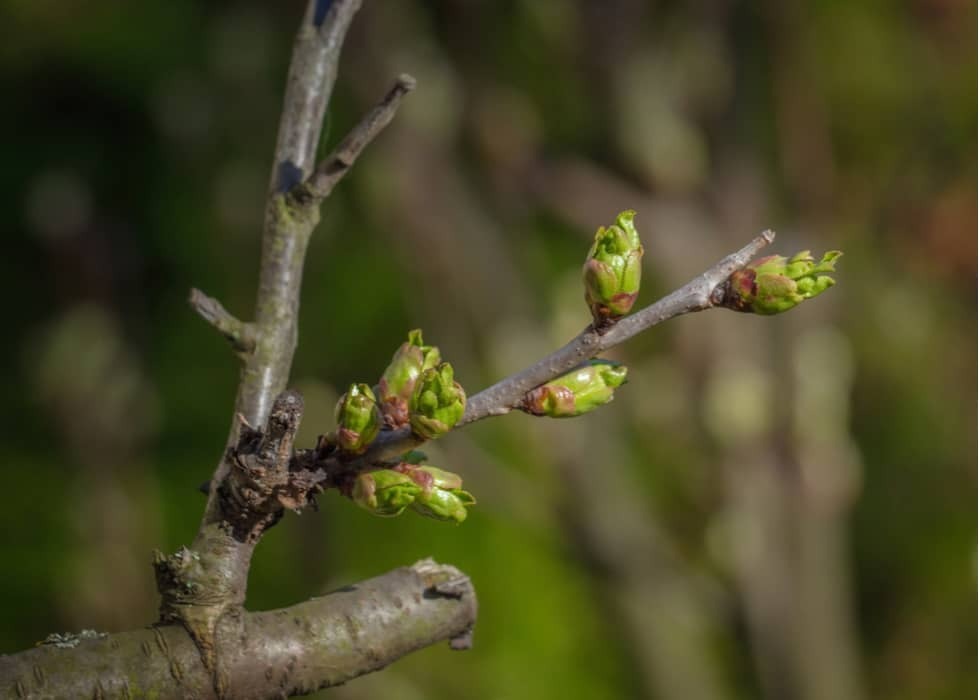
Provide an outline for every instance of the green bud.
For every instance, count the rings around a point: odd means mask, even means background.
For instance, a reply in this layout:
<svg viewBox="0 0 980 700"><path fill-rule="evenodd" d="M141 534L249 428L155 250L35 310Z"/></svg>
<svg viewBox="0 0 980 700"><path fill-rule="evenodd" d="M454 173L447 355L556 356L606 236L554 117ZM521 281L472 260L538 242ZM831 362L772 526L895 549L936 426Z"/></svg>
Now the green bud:
<svg viewBox="0 0 980 700"><path fill-rule="evenodd" d="M371 388L362 383L351 385L350 389L339 400L336 409L337 430L334 436L336 443L345 451L357 454L364 451L377 435L383 420Z"/></svg>
<svg viewBox="0 0 980 700"><path fill-rule="evenodd" d="M521 409L534 415L558 418L579 416L613 400L614 390L626 381L627 367L618 363L602 360L591 360L561 376L532 390L525 395Z"/></svg>
<svg viewBox="0 0 980 700"><path fill-rule="evenodd" d="M641 277L641 259L644 251L633 223L634 211L628 210L619 214L614 225L608 228L599 227L583 268L583 277L586 293L585 297L596 324L623 316L630 311L638 295Z"/></svg>
<svg viewBox="0 0 980 700"><path fill-rule="evenodd" d="M474 505L476 501L472 494L462 489L462 478L457 474L429 465L411 465L403 463L396 468L398 472L408 476L420 489L413 502L412 509L425 516L437 519L454 521L458 523L464 521L467 514L466 507Z"/></svg>
<svg viewBox="0 0 980 700"><path fill-rule="evenodd" d="M459 421L465 410L466 397L463 388L453 379L453 369L449 363L441 363L437 367L426 369L416 383L409 405L409 421L413 431L416 435L425 439L435 439L448 432Z"/></svg>
<svg viewBox="0 0 980 700"><path fill-rule="evenodd" d="M425 369L435 367L441 359L438 347L423 345L422 330L415 329L408 332L408 340L402 344L394 354L379 383L379 389L381 400L397 396L407 401L411 396L417 379Z"/></svg>
<svg viewBox="0 0 980 700"><path fill-rule="evenodd" d="M384 469L371 472L361 473L355 480L351 495L352 500L360 506L378 516L393 517L402 513L406 507L412 504L422 490L408 475L393 470Z"/></svg>
<svg viewBox="0 0 980 700"><path fill-rule="evenodd" d="M775 255L759 258L729 277L729 287L722 305L735 310L767 315L784 312L796 306L803 301L819 294L835 284L835 280L823 273L834 272L836 260L843 254L839 251L828 251L818 263L808 251L802 251L791 258Z"/></svg>
<svg viewBox="0 0 980 700"><path fill-rule="evenodd" d="M415 465L407 463L402 463L395 469L399 472L408 476L425 491L433 488L448 489L460 489L462 485L462 478L457 474L440 469L430 465Z"/></svg>
<svg viewBox="0 0 980 700"><path fill-rule="evenodd" d="M446 489L434 488L430 491L420 493L412 504L412 509L424 516L446 521L463 522L467 516L467 507L476 504L475 498L468 492L458 489Z"/></svg>
<svg viewBox="0 0 980 700"><path fill-rule="evenodd" d="M424 345L420 328L409 331L407 340L396 351L381 378L378 386L381 408L387 422L391 427L396 428L406 424L408 419L408 402L411 397L418 378L424 370L434 367L439 364L441 357L437 347Z"/></svg>

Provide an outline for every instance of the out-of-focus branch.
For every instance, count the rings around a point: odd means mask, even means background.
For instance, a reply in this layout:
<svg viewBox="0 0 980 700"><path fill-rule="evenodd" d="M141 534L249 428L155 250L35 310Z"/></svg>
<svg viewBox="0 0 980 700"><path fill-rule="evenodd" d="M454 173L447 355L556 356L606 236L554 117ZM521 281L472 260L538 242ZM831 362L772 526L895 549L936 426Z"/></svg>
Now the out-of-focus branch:
<svg viewBox="0 0 980 700"><path fill-rule="evenodd" d="M643 697L727 700L733 695L724 682L719 662L724 655L723 618L716 592L689 562L672 546L665 528L653 517L630 477L623 453L623 437L608 414L594 418L600 425L573 435L562 433L562 440L552 440L554 465L562 491L561 517L570 541L594 582L597 603L612 621L611 627L621 639L642 682ZM603 455L602 476L597 479L593 455Z"/></svg>
<svg viewBox="0 0 980 700"><path fill-rule="evenodd" d="M455 568L426 560L285 609L243 614L243 620L220 624L215 635L223 650L220 670L222 695L218 694L190 636L181 626L164 626L114 634L53 635L48 643L22 653L0 657L0 692L6 697L89 697L228 698L244 700L305 694L336 685L384 667L408 653L445 639L454 648L466 648L476 615L476 600L470 580Z"/></svg>

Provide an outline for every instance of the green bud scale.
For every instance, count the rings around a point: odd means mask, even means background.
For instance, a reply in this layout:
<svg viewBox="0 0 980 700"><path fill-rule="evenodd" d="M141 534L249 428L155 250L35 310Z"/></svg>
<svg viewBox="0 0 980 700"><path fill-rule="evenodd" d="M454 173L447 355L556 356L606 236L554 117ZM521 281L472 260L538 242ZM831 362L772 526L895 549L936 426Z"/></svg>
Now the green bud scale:
<svg viewBox="0 0 980 700"><path fill-rule="evenodd" d="M413 510L424 516L439 520L461 523L467 516L467 507L475 505L476 501L472 494L462 489L462 478L458 475L430 465L417 465L401 464L397 469L411 478L420 489L411 506Z"/></svg>
<svg viewBox="0 0 980 700"><path fill-rule="evenodd" d="M424 439L435 439L448 432L460 419L465 411L466 397L464 390L454 379L452 366L448 363L441 363L437 367L425 369L417 381L409 405L409 420L413 433Z"/></svg>
<svg viewBox="0 0 980 700"><path fill-rule="evenodd" d="M411 505L422 490L408 475L390 469L383 469L372 472L362 473L355 479L351 494L352 501L375 515L386 517L393 517L401 514L407 507Z"/></svg>
<svg viewBox="0 0 980 700"><path fill-rule="evenodd" d="M835 272L835 262L843 254L839 251L828 251L817 263L809 251L802 251L791 258L775 255L759 258L731 275L721 306L739 311L768 315L784 312L821 293L835 284L835 280L825 273Z"/></svg>
<svg viewBox="0 0 980 700"><path fill-rule="evenodd" d="M422 330L415 329L408 332L408 339L395 352L378 385L380 406L386 422L392 428L398 428L408 423L408 404L417 381L422 372L438 365L441 359L438 347L423 345Z"/></svg>
<svg viewBox="0 0 980 700"><path fill-rule="evenodd" d="M460 523L466 519L468 507L475 505L476 501L472 494L462 489L462 477L430 465L416 465L402 463L391 469L383 469L358 475L354 481L350 494L353 501L372 514L384 517L393 517L401 514L407 507L422 515L439 520Z"/></svg>
<svg viewBox="0 0 980 700"><path fill-rule="evenodd" d="M369 386L363 383L351 385L349 389L339 400L336 409L337 429L332 440L344 451L356 454L362 453L378 434L382 423L382 417L373 392Z"/></svg>
<svg viewBox="0 0 980 700"><path fill-rule="evenodd" d="M585 297L596 324L605 324L628 313L635 302L640 288L643 248L633 222L635 211L628 210L618 214L615 224L607 228L599 227L583 268L583 280L586 292Z"/></svg>
<svg viewBox="0 0 980 700"><path fill-rule="evenodd" d="M614 390L626 381L627 367L618 363L602 360L590 360L569 372L532 390L525 395L521 409L533 415L561 418L579 416L613 400Z"/></svg>

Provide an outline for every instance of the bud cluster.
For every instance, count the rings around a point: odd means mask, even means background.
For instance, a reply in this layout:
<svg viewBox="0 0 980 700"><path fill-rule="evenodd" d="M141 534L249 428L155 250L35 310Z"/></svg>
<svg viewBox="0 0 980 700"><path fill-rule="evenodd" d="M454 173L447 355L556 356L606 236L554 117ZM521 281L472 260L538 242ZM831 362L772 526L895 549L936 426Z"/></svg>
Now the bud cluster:
<svg viewBox="0 0 980 700"><path fill-rule="evenodd" d="M767 315L777 314L789 310L805 300L816 296L835 284L835 280L825 273L835 272L835 262L843 254L839 251L828 251L818 263L807 249L788 259L784 256L772 255L759 258L730 276L726 293L721 305L734 310Z"/></svg>

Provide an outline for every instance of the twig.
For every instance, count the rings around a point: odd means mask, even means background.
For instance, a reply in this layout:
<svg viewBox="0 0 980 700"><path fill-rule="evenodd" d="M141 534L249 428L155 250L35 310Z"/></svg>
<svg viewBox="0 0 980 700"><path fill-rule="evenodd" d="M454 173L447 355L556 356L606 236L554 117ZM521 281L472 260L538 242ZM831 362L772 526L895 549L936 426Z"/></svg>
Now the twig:
<svg viewBox="0 0 980 700"><path fill-rule="evenodd" d="M652 327L677 316L710 308L720 300L713 299L713 293L736 271L751 261L759 251L774 240L775 234L771 231L766 231L736 253L729 255L698 277L656 302L635 313L620 320L609 330L601 333L590 326L563 347L524 370L505 379L469 398L464 416L457 425L464 425L492 415L502 415L519 406L525 394L532 389L565 373L582 363Z"/></svg>
<svg viewBox="0 0 980 700"><path fill-rule="evenodd" d="M527 392L544 383L558 377L584 362L652 327L677 316L711 308L722 301L719 292L732 273L748 264L762 249L774 240L775 233L767 230L738 251L728 256L682 287L636 313L620 320L612 327L601 333L590 326L564 346L527 368L468 398L466 410L456 428L490 416L503 415L518 407ZM332 458L324 461L322 465L331 480L336 476L347 475L393 459L420 444L422 440L412 434L408 427L381 432L365 453L354 460L344 463Z"/></svg>
<svg viewBox="0 0 980 700"><path fill-rule="evenodd" d="M318 202L328 196L335 186L346 174L364 149L392 120L404 96L415 88L416 80L411 75L401 74L385 96L348 134L328 157L319 163L315 171L303 184L295 187L292 194L302 202L308 198Z"/></svg>
<svg viewBox="0 0 980 700"><path fill-rule="evenodd" d="M279 129L270 184L271 192L286 192L307 178L313 169L325 113L336 79L342 45L353 17L361 5L361 0L336 0L327 4L320 0L309 0L305 14L294 43ZM323 17L322 6L329 4L329 9Z"/></svg>
<svg viewBox="0 0 980 700"><path fill-rule="evenodd" d="M254 326L239 319L226 310L220 302L197 289L192 287L189 298L189 303L195 312L225 337L239 356L245 356L254 349L255 343Z"/></svg>

